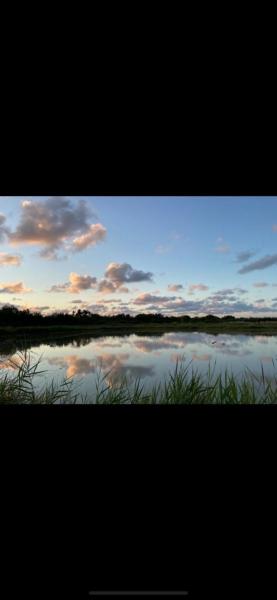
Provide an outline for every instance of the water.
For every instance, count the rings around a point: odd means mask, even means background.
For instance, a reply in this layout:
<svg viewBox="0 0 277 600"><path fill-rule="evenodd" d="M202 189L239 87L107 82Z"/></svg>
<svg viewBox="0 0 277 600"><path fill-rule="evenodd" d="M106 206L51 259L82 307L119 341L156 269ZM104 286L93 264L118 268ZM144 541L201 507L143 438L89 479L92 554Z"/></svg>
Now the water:
<svg viewBox="0 0 277 600"><path fill-rule="evenodd" d="M84 337L80 336L50 341L46 344L37 343L30 346L9 341L0 344L0 365L2 372L14 373L20 361L17 352L26 348L31 352L31 363L41 358L40 370L46 370L44 374L36 376L35 385L39 388L53 380L58 383L64 379L73 377L79 392L87 394L90 399L95 395L96 381L100 371L106 376L106 381L112 386L124 376L131 382L139 377L146 391L162 381L174 370L177 360L186 365L190 364L189 369L196 369L203 374L207 372L209 365L214 368L216 374L229 369L239 378L244 374L247 367L256 375L260 375L262 363L265 376L270 379L277 375L272 360L277 362L277 336L253 335L214 335L202 332L170 332L162 335L139 336L134 334L128 336ZM14 367L10 363L10 359L14 362Z"/></svg>

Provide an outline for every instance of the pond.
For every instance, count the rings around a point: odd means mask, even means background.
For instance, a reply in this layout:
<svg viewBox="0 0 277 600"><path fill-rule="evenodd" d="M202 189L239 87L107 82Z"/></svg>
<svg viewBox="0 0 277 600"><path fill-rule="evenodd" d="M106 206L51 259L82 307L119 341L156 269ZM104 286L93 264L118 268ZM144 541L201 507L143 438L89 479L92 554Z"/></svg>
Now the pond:
<svg viewBox="0 0 277 600"><path fill-rule="evenodd" d="M35 363L40 358L40 370L46 371L41 375L36 376L36 384L38 388L53 380L59 384L65 377L73 378L79 392L87 395L92 401L95 394L97 378L104 375L108 384L113 385L125 376L131 382L139 378L146 391L151 389L154 385L164 381L175 368L177 360L190 369L197 370L203 374L207 373L209 366L217 373L223 373L226 368L234 373L238 379L244 374L247 368L257 375L261 375L261 364L268 379L276 376L275 360L277 364L277 336L225 334L214 335L203 332L170 332L162 335L137 335L94 337L79 336L48 341L44 343L37 342L32 344L7 341L0 343L0 366L2 373L13 373L21 362L18 352L27 349L31 354L31 362Z"/></svg>

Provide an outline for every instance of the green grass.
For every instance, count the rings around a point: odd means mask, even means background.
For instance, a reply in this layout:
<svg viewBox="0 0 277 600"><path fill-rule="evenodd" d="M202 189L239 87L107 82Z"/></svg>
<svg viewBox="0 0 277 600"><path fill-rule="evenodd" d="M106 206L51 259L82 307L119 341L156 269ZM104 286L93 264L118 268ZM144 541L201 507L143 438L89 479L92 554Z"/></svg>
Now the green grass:
<svg viewBox="0 0 277 600"><path fill-rule="evenodd" d="M40 360L32 365L30 355L26 353L19 353L16 360L10 361L10 365L13 370L13 375L3 375L0 379L0 404L49 404L88 403L93 402L97 404L235 404L271 404L277 402L277 376L270 380L266 379L262 365L259 378L248 369L242 379L238 380L233 373L226 371L219 375L215 375L215 363L213 368L209 367L206 374L202 375L196 370L190 370L191 363L185 365L177 362L174 371L158 385L154 386L150 392L145 390L143 384L139 379L132 381L125 379L112 383L111 372L104 374L99 369L96 386L90 397L80 394L73 379L65 379L59 386L53 381L39 390L34 385L34 380L38 375L42 375L46 372L39 370Z"/></svg>

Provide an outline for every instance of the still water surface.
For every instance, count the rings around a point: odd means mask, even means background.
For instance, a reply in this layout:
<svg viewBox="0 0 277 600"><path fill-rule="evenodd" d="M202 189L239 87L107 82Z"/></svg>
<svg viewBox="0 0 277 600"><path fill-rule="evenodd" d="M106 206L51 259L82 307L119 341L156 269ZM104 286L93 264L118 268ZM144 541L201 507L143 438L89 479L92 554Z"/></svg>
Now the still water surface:
<svg viewBox="0 0 277 600"><path fill-rule="evenodd" d="M272 361L277 364L277 336L253 335L230 335L224 334L214 335L203 332L171 332L156 336L141 336L133 334L128 336L82 337L52 341L47 343L28 346L31 356L31 361L35 362L41 357L40 369L47 372L37 377L36 384L38 388L53 380L58 383L65 377L73 377L79 392L86 395L94 401L96 381L100 371L105 374L109 384L113 384L123 377L127 377L130 382L139 378L146 391L167 378L169 373L174 371L177 360L202 373L206 373L210 364L216 373L224 372L226 368L234 373L239 380L247 367L260 376L262 363L266 377L273 378L277 373ZM0 365L2 372L11 372L16 370L9 363L10 357L15 363L19 360L17 352L23 349L24 345L8 342L0 344Z"/></svg>

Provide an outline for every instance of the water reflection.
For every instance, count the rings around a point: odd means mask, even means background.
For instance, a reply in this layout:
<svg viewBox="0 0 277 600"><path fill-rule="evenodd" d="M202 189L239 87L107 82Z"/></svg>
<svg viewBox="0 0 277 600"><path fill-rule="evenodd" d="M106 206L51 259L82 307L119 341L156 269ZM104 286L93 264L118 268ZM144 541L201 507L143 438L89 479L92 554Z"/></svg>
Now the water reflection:
<svg viewBox="0 0 277 600"><path fill-rule="evenodd" d="M262 362L271 363L272 363L273 358L270 356L261 356L260 359Z"/></svg>
<svg viewBox="0 0 277 600"><path fill-rule="evenodd" d="M247 367L257 374L261 374L261 364L268 378L275 376L275 369L272 359L277 361L277 336L254 335L222 334L215 335L204 332L169 332L162 335L140 335L102 336L72 335L61 338L53 337L26 341L6 340L0 344L1 359L0 364L1 372L12 372L18 368L22 359L15 353L24 349L32 351L31 359L34 363L41 355L42 359L41 368L46 370L44 377L50 380L63 377L80 378L81 391L90 395L95 387L100 368L110 385L125 377L129 379L141 378L146 388L162 382L175 367L176 361L203 374L207 373L209 364L215 365L215 373L225 372L226 368L239 377ZM12 357L13 363L8 359Z"/></svg>
<svg viewBox="0 0 277 600"><path fill-rule="evenodd" d="M66 376L69 378L77 376L84 376L94 373L98 370L100 370L105 374L109 373L109 378L106 380L112 380L119 379L123 377L136 378L152 377L154 374L154 365L124 364L130 359L130 354L126 353L120 353L116 354L108 353L102 353L101 355L97 354L93 359L81 358L76 355L70 355L63 357L56 356L48 359L49 365L59 367L66 369Z"/></svg>
<svg viewBox="0 0 277 600"><path fill-rule="evenodd" d="M17 354L14 354L7 357L2 357L0 354L0 369L2 370L17 371L21 366L23 362L23 356L21 356Z"/></svg>
<svg viewBox="0 0 277 600"><path fill-rule="evenodd" d="M83 358L80 358L76 355L71 355L65 358L55 357L48 359L48 362L50 365L59 366L66 369L66 377L72 377L78 375L85 375L95 371L94 361Z"/></svg>
<svg viewBox="0 0 277 600"><path fill-rule="evenodd" d="M211 359L212 355L213 354L201 354L193 353L192 356L192 360L195 361L209 361Z"/></svg>

